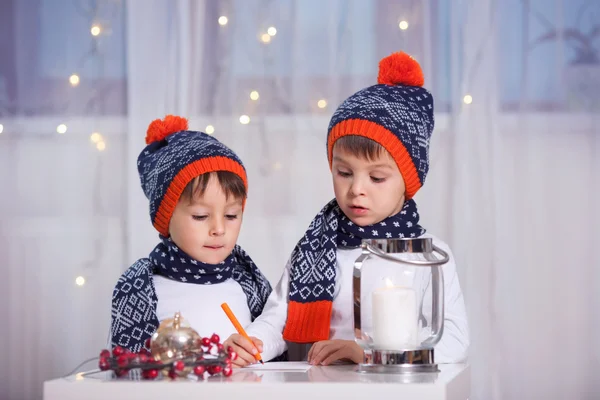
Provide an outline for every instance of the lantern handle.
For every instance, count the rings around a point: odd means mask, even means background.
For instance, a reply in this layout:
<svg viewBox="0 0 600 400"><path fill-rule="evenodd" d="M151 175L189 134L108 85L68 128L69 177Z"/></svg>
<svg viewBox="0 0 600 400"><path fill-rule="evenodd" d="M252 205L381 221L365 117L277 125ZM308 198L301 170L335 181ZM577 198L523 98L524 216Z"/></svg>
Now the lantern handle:
<svg viewBox="0 0 600 400"><path fill-rule="evenodd" d="M377 256L390 261L397 262L419 266L439 266L445 264L449 261L449 257L448 253L433 244L433 251L432 253L436 252L442 256L442 259L430 260L426 261L416 260L408 260L399 258L384 252L381 250L369 244L363 244L368 251Z"/></svg>

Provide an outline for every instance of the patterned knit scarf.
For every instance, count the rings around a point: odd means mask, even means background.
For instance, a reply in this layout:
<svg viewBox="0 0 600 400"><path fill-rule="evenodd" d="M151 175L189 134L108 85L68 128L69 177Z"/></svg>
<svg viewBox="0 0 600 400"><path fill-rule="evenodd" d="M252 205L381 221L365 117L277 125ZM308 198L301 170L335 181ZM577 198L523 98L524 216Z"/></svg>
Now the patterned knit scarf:
<svg viewBox="0 0 600 400"><path fill-rule="evenodd" d="M170 238L161 237L161 241L150 254L147 259L140 259L121 276L113 292L112 307L111 339L113 347L117 345L138 352L144 345L145 340L151 336L158 327L159 322L155 312L158 300L152 277L154 273L183 283L208 285L221 283L231 278L240 284L247 298L247 303L253 320L261 314L267 299L272 289L268 281L241 247L235 246L230 256L220 264L213 265L200 262L192 258L175 245Z"/></svg>
<svg viewBox="0 0 600 400"><path fill-rule="evenodd" d="M329 339L329 332L336 277L336 256L338 247L358 247L363 239L382 239L420 237L426 231L418 224L419 216L414 200L407 200L400 212L376 224L363 227L357 226L343 213L334 199L323 208L313 220L302 238L295 247L291 257L291 268L287 319L283 334L285 340L298 343L310 343Z"/></svg>

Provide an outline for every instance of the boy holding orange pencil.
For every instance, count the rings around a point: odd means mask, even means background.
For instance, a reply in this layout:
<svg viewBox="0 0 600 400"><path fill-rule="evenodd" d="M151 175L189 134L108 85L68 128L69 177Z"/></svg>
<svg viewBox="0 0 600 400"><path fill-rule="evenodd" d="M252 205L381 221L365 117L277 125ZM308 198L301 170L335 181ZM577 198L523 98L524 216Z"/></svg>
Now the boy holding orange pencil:
<svg viewBox="0 0 600 400"><path fill-rule="evenodd" d="M141 350L162 321L172 318L176 312L181 312L190 326L201 334L216 334L226 338L236 330L219 306L226 301L235 312L241 324L246 326L260 314L272 289L268 281L246 253L236 244L241 226L248 187L246 171L241 161L235 153L215 138L202 132L190 131L186 119L170 115L161 120L154 120L148 128L145 147L138 157L138 170L143 190L150 202L150 215L152 223L159 233L160 241L147 257L140 259L124 272L116 284L112 299L111 343L113 347L118 346L137 352Z"/></svg>
<svg viewBox="0 0 600 400"><path fill-rule="evenodd" d="M466 360L469 341L467 317L454 259L447 245L437 238L427 234L421 225L414 196L424 183L429 167L429 142L434 126L433 97L423 86L423 75L419 64L406 53L396 53L380 61L378 84L359 91L342 103L332 117L327 136L327 153L333 180L335 199L326 205L312 221L307 231L295 248L280 280L261 315L246 330L251 339L236 333L224 342L238 352L237 367L253 362L251 355L258 347L265 362L284 352L290 344L295 344L296 356L289 347L290 360L303 359L314 365L327 365L340 360L358 363L363 361L363 351L354 341L353 320L352 275L353 265L361 251L359 247L362 239L432 237L435 244L449 254L451 260L443 267L445 306L444 334L436 347L436 361L442 363L460 362ZM420 269L413 278L413 285L423 300L431 297L430 276ZM421 312L426 316L431 308L422 304Z"/></svg>

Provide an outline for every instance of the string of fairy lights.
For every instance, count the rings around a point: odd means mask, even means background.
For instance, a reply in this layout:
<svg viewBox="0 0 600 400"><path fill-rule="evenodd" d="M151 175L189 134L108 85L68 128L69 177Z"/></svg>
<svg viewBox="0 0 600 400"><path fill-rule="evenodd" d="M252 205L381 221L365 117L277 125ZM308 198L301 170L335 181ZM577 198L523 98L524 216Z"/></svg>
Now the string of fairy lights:
<svg viewBox="0 0 600 400"><path fill-rule="evenodd" d="M106 138L101 132L93 131L89 137L91 144L100 152L107 150L107 142ZM270 26L265 30L258 33L258 40L264 45L268 45L275 40L278 32L276 26ZM110 31L102 23L95 22L90 25L89 33L92 37L92 40L97 40ZM81 83L83 78L79 73L73 72L68 78L68 84L73 88L78 87ZM218 23L222 29L226 29L230 23L230 18L226 15L222 15L218 17ZM66 135L69 129L66 123L60 123L55 127L57 134L62 135ZM252 90L247 94L251 102L258 102L261 96L257 90ZM328 101L324 97L316 100L315 105L320 109L326 109L328 106ZM247 125L251 123L251 116L243 113L238 119L240 124ZM402 19L398 21L398 27L401 31L405 31L409 29L409 24L407 20ZM212 135L216 133L217 129L214 124L208 124L204 131L208 134ZM77 276L74 283L78 286L84 286L86 281L84 276ZM463 98L464 104L471 104L473 101L472 95L466 94ZM273 169L278 170L282 168L282 163L278 161L273 164ZM4 133L5 127L0 122L0 134ZM91 46L95 48L95 42Z"/></svg>
<svg viewBox="0 0 600 400"><path fill-rule="evenodd" d="M270 26L264 31L259 33L258 37L261 42L266 45L270 44L275 38L277 34L277 28L274 26ZM104 151L107 147L106 138L99 132L92 132L90 135L90 141L95 146L98 151ZM89 32L93 38L100 38L105 32L104 27L99 23L93 23L90 27ZM82 78L79 74L75 72L68 77L69 84L74 88L80 85ZM230 23L229 17L225 15L218 16L218 23L222 28L226 28ZM251 117L246 114L241 114L238 119L240 124L247 125L251 123ZM327 98L316 99L316 106L320 109L326 109L328 105ZM56 128L56 132L61 135L67 134L68 126L64 123L60 123ZM402 19L398 21L398 28L404 32L409 29L409 24L407 20ZM251 101L256 102L260 100L260 93L256 90L252 90L248 94ZM215 134L217 129L214 124L209 124L204 128L206 133L211 135ZM467 105L473 103L473 98L469 93L463 96L463 103ZM4 133L4 127L0 122L0 134Z"/></svg>

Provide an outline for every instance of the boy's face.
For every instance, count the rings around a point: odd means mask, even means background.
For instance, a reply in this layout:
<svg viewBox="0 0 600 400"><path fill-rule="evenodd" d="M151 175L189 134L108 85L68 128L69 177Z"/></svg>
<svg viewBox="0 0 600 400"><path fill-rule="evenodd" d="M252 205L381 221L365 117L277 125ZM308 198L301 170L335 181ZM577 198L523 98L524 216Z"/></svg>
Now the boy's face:
<svg viewBox="0 0 600 400"><path fill-rule="evenodd" d="M238 239L242 221L242 199L237 199L232 196L227 197L222 189L216 176L211 176L203 196L194 198L190 201L182 197L177 204L170 221L169 232L172 239L183 251L196 260L202 262L210 264L218 264L229 256Z"/></svg>
<svg viewBox="0 0 600 400"><path fill-rule="evenodd" d="M334 144L332 163L332 170L334 190L336 199L341 209L356 225L365 226L380 222L386 218L399 212L405 202L405 184L402 176L395 162L387 151L382 151L379 157L371 161L357 157L343 149L339 149Z"/></svg>

